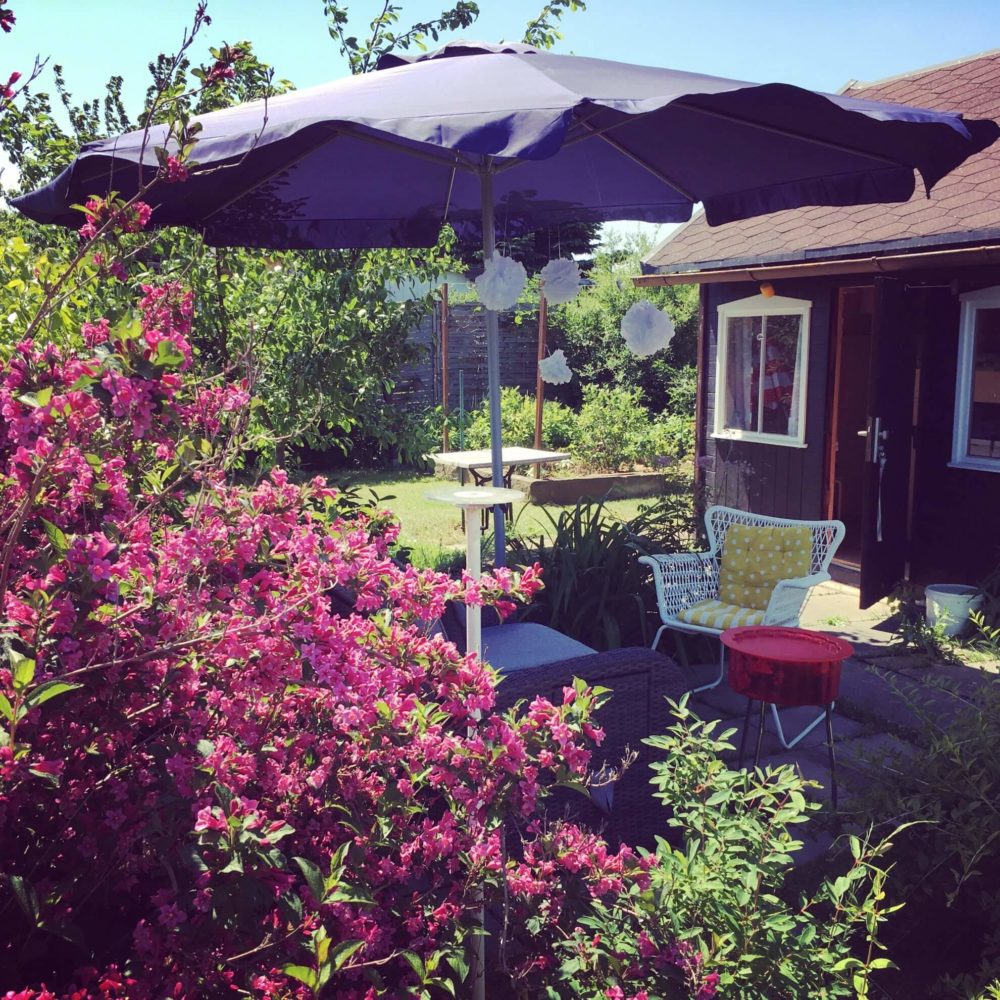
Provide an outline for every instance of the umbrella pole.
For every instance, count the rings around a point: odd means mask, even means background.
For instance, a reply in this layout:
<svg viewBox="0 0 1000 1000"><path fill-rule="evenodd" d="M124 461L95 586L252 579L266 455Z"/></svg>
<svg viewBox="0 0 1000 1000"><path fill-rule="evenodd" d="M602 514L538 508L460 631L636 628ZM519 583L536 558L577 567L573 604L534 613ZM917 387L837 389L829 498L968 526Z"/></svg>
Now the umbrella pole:
<svg viewBox="0 0 1000 1000"><path fill-rule="evenodd" d="M504 481L502 457L502 423L501 425L498 315L495 310L486 309L488 388L491 440L492 486L501 488L505 485ZM480 172L484 264L494 256L495 246L492 163L488 161ZM495 549L495 566L506 566L505 518L503 505L496 505L493 510Z"/></svg>

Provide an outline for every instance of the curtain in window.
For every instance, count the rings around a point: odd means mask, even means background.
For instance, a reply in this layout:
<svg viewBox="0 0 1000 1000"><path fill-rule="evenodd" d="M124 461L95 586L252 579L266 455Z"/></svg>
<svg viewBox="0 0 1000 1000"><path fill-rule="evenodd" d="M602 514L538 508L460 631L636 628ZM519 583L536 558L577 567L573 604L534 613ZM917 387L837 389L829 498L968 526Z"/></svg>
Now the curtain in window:
<svg viewBox="0 0 1000 1000"><path fill-rule="evenodd" d="M759 345L762 329L762 317L735 317L728 320L727 335L725 427L743 430L756 430L758 401L758 380L754 374L758 367Z"/></svg>

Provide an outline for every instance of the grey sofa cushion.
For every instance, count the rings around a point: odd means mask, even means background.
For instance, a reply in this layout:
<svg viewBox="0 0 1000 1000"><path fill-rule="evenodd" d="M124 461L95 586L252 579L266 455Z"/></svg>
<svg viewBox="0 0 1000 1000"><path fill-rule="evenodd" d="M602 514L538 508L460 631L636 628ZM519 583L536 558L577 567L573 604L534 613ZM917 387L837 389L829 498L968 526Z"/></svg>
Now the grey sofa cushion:
<svg viewBox="0 0 1000 1000"><path fill-rule="evenodd" d="M594 649L549 627L533 623L512 623L485 628L482 632L482 656L485 661L504 674L511 672L596 653Z"/></svg>

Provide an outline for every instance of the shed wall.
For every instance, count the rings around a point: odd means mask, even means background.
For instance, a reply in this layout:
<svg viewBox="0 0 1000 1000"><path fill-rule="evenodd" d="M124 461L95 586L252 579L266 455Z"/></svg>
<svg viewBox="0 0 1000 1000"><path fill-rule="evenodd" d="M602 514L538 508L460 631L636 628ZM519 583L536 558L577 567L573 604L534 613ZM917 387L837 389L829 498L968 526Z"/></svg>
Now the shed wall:
<svg viewBox="0 0 1000 1000"><path fill-rule="evenodd" d="M751 283L704 285L703 292L706 296L705 337L707 376L704 411L701 416L705 429L704 479L708 502L723 504L773 516L815 519L822 517L828 365L833 295L832 285L820 285L815 282L781 282L781 295L812 301L807 381L805 448L714 438L712 432L715 402L718 347L718 308L721 304L758 294L758 285Z"/></svg>

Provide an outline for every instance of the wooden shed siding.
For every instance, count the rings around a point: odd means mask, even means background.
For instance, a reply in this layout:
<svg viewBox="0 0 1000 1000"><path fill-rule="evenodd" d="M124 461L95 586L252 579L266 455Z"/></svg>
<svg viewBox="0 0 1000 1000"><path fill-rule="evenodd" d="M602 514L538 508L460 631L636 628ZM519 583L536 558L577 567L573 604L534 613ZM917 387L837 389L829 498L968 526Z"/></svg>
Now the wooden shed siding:
<svg viewBox="0 0 1000 1000"><path fill-rule="evenodd" d="M920 403L916 430L914 506L911 539L911 577L921 582L979 582L1000 560L1000 472L949 468L952 447L960 313L960 301L946 288L924 290L920 313L924 320L920 381ZM983 287L1000 282L1000 273L983 282Z"/></svg>
<svg viewBox="0 0 1000 1000"><path fill-rule="evenodd" d="M829 283L781 282L780 295L811 300L806 417L806 447L801 448L719 439L711 436L717 390L716 381L718 349L718 308L721 304L758 294L758 286L751 283L706 285L707 303L706 313L708 366L706 394L706 487L710 502L721 503L775 516L822 518L827 386L832 308L834 297L833 285Z"/></svg>

